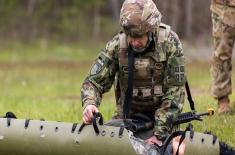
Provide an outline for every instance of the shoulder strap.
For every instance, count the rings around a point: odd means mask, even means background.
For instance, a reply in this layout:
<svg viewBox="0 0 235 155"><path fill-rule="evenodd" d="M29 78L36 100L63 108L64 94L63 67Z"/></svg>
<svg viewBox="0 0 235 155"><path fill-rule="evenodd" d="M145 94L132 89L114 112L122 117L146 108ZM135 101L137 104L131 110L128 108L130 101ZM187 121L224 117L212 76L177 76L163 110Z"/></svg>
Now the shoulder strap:
<svg viewBox="0 0 235 155"><path fill-rule="evenodd" d="M119 34L119 45L118 54L117 52L119 59L119 60L121 63L122 64L129 65L127 64L128 62L127 58L128 48L127 37L125 33L121 32Z"/></svg>
<svg viewBox="0 0 235 155"><path fill-rule="evenodd" d="M167 40L171 30L171 27L170 26L163 23L160 23L159 31L158 36L158 43L161 43Z"/></svg>
<svg viewBox="0 0 235 155"><path fill-rule="evenodd" d="M127 89L125 93L125 97L123 107L123 115L124 119L128 118L129 112L131 108L132 103L133 89L133 78L134 62L134 55L133 53L128 46L126 39L126 34L122 32L119 33L120 46L119 53L123 51L127 51L128 53L128 72ZM120 59L122 58L121 56Z"/></svg>
<svg viewBox="0 0 235 155"><path fill-rule="evenodd" d="M125 96L123 108L123 113L124 119L128 118L129 113L132 105L133 89L133 78L134 62L134 55L132 51L131 51L129 47L128 50L128 76L127 87L128 85L126 92L125 91Z"/></svg>
<svg viewBox="0 0 235 155"><path fill-rule="evenodd" d="M194 111L195 111L195 107L194 102L192 98L189 86L187 81L186 79L185 87L187 95L188 98L187 98L190 105L191 110Z"/></svg>
<svg viewBox="0 0 235 155"><path fill-rule="evenodd" d="M128 45L127 44L126 38L126 34L122 32L120 32L119 35L120 46L120 50L123 49L127 49Z"/></svg>

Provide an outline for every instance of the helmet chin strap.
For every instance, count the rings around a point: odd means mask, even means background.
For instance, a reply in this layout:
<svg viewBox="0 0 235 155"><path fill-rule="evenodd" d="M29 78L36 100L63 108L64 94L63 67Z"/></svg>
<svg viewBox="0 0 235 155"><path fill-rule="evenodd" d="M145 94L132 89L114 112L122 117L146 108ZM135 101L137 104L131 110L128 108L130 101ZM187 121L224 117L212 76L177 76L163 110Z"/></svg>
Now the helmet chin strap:
<svg viewBox="0 0 235 155"><path fill-rule="evenodd" d="M134 52L135 53L142 53L148 48L150 44L153 40L153 33L151 32L147 32L148 38L148 40L145 47L140 49L135 49L137 48L132 47L132 49Z"/></svg>

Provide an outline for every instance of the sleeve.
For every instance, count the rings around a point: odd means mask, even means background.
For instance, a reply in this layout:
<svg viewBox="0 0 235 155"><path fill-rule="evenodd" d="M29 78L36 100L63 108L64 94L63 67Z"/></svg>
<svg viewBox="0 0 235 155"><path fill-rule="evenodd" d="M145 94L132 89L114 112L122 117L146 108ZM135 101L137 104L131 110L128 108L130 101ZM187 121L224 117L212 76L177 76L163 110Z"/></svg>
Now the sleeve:
<svg viewBox="0 0 235 155"><path fill-rule="evenodd" d="M98 107L100 105L102 97L102 94L110 90L114 81L115 75L118 69L117 52L119 44L119 37L115 36L112 40L107 43L105 50L102 50L99 54L97 59L96 59L89 72L88 75L82 85L81 90L81 95L82 105L84 108L88 105L94 105Z"/></svg>
<svg viewBox="0 0 235 155"><path fill-rule="evenodd" d="M185 61L181 43L177 35L173 32L171 32L168 39L169 42L166 46L168 58L164 77L164 94L162 98L162 103L160 107L160 108L155 111L155 132L154 134L160 139L164 139L172 132L172 128L168 125L167 120L168 117L173 115L173 117L175 117L182 111L184 100L185 93L184 90L184 85L186 80L185 69Z"/></svg>

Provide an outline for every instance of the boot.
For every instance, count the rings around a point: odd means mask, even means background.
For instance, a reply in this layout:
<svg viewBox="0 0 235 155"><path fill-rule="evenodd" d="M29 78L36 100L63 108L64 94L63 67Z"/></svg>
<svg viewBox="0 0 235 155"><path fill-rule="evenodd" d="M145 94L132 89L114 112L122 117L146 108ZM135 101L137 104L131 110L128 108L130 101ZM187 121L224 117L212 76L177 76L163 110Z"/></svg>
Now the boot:
<svg viewBox="0 0 235 155"><path fill-rule="evenodd" d="M221 114L226 114L232 112L232 110L229 104L230 104L230 100L229 100L228 96L225 96L218 99L218 113Z"/></svg>

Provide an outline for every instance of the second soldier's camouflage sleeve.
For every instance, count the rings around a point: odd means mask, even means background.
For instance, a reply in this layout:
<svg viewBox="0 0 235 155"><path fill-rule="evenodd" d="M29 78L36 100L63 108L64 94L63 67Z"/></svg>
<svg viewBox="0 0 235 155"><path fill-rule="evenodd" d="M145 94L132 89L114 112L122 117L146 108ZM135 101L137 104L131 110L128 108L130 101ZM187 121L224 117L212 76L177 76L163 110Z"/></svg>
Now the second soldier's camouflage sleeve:
<svg viewBox="0 0 235 155"><path fill-rule="evenodd" d="M100 52L98 57L93 65L90 70L81 88L81 95L82 105L84 108L88 105L94 105L99 106L102 98L102 94L106 92L111 88L114 81L115 75L117 71L118 66L117 58L116 54L119 47L119 40L118 36L115 36L112 40L108 42L105 49Z"/></svg>
<svg viewBox="0 0 235 155"><path fill-rule="evenodd" d="M168 56L167 64L164 77L164 95L162 98L162 102L161 106L155 113L155 118L156 122L155 129L155 134L159 139L163 139L167 137L172 131L172 130L166 122L167 122L167 118L171 115L176 116L182 111L184 100L185 92L184 94L185 74L185 62L181 43L177 35L173 32L171 32L169 37L168 40L169 41L166 46L167 50Z"/></svg>

